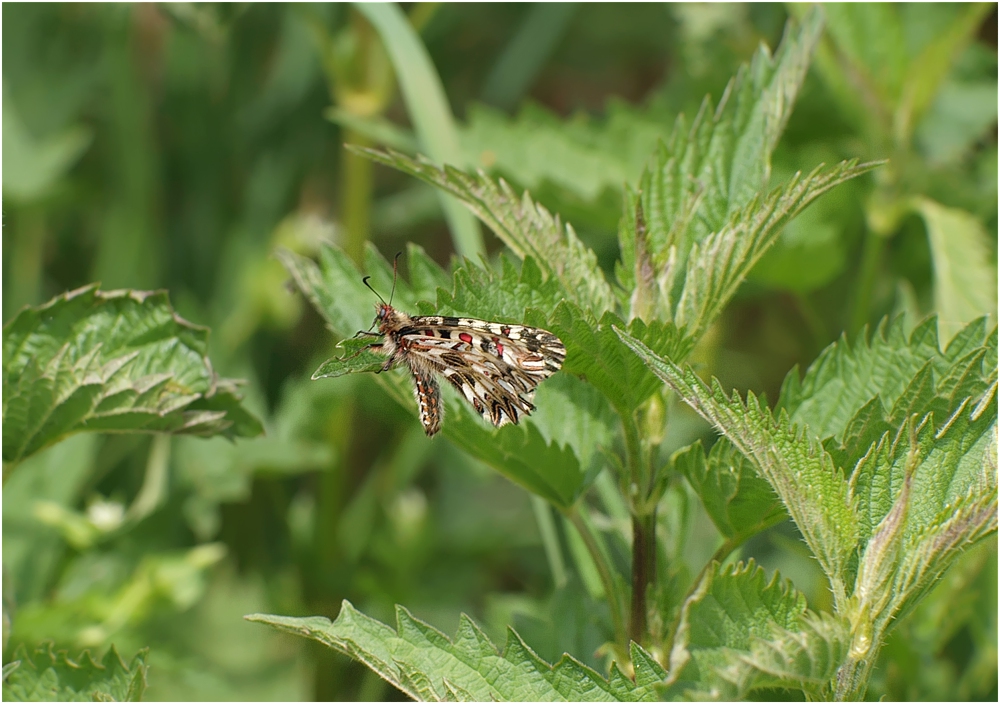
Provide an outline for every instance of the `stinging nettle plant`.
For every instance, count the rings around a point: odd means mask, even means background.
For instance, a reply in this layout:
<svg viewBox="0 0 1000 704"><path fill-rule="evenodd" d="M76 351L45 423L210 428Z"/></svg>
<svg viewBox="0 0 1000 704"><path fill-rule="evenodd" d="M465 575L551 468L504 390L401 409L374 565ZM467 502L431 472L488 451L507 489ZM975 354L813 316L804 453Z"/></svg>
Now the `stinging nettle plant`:
<svg viewBox="0 0 1000 704"><path fill-rule="evenodd" d="M219 377L208 360L208 329L188 322L174 312L166 291L102 290L93 284L65 293L40 306L24 308L3 327L3 481L31 481L30 468L21 462L77 433L155 433L150 465L162 469L147 472L143 487L129 507L103 522L50 501L36 501L30 510L63 528L75 548L120 536L155 511L162 496L170 435L253 437L263 434L262 423L243 406L238 381ZM98 662L86 649L72 658L66 650L54 651L51 642L28 646L20 643L3 669L3 697L15 701L139 701L146 687L146 648L125 663L113 645ZM218 544L194 547L185 557L162 562L176 575L197 572L223 557ZM5 564L3 617L5 649L14 612L16 588ZM90 631L103 639L108 620ZM59 481L72 485L61 472ZM147 585L156 580L145 575Z"/></svg>
<svg viewBox="0 0 1000 704"><path fill-rule="evenodd" d="M378 623L345 602L336 620L254 614L246 618L317 640L362 662L405 693L419 700L650 700L662 698L745 698L756 688L789 688L821 700L863 698L877 654L894 622L910 611L962 551L997 529L996 444L997 336L984 319L969 324L949 341L938 341L935 317L906 334L901 319L883 323L851 344L844 338L827 348L804 373L790 372L773 409L749 392L744 399L698 377L685 361L787 222L826 191L877 166L850 162L818 167L767 191L771 160L822 30L821 14L813 10L798 29L789 29L773 58L764 47L732 80L716 106L708 98L690 124L681 116L635 187L626 187L614 283L570 226L500 180L388 151L353 150L432 185L464 203L509 249L493 262L456 261L447 272L414 245L407 250L409 280L397 280L394 305L410 313L463 316L543 327L558 335L568 349L563 371L538 388L535 414L517 426L491 429L466 404L450 399L442 433L453 443L556 508L584 548L609 612L612 665L607 678L567 654L554 666L542 661L512 629L501 652L467 616L451 640L398 606L396 628ZM317 263L285 250L278 256L342 342L344 354L321 365L313 379L378 370L384 360L351 336L371 323L371 295L348 255L328 245ZM724 539L712 560L677 594L664 588L670 551L657 536L657 516L667 490L681 476L689 483ZM791 583L750 563L726 563L747 539L789 517L829 582L831 610L814 612ZM664 458L659 453L674 394L715 427L721 438L706 452L700 441ZM600 494L604 513L627 515L629 530L603 529L587 493L610 475L614 480ZM371 246L363 267L377 290L389 291L393 267ZM397 372L377 377L390 396L415 413L409 379ZM616 547L631 551L626 570L615 561Z"/></svg>

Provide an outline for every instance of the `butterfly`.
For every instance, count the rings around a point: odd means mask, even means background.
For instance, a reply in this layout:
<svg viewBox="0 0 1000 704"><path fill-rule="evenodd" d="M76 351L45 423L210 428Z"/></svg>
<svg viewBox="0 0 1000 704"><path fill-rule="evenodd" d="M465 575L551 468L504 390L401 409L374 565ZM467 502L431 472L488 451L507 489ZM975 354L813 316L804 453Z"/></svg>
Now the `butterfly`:
<svg viewBox="0 0 1000 704"><path fill-rule="evenodd" d="M367 275L362 282L380 298L372 328L377 326L378 332L362 331L357 334L384 337L383 341L367 347L386 355L387 359L379 371L387 371L399 365L407 365L413 377L421 422L428 438L440 430L443 414L443 403L437 377L442 376L457 389L479 414L498 428L510 423L517 424L521 415L529 415L535 408L532 402L537 385L559 370L567 352L560 339L549 331L532 327L449 316L412 316L391 306L392 292L388 304L369 284Z"/></svg>

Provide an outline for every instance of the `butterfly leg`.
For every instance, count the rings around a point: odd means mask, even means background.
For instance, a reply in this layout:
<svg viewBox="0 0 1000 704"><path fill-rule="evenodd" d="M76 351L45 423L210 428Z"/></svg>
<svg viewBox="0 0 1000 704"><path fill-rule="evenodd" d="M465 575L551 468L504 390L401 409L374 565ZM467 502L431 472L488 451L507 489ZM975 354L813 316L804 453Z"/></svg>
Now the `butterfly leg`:
<svg viewBox="0 0 1000 704"><path fill-rule="evenodd" d="M382 343L376 343L374 344L368 345L360 349L356 352L348 357L344 358L344 361L352 359L358 356L363 352L374 349L382 349Z"/></svg>

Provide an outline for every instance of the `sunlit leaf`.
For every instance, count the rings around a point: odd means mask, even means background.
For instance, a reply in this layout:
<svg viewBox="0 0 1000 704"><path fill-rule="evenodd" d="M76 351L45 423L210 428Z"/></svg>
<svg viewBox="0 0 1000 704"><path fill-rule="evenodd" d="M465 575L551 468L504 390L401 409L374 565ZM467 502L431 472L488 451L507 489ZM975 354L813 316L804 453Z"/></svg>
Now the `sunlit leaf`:
<svg viewBox="0 0 1000 704"><path fill-rule="evenodd" d="M752 689L768 686L797 686L821 693L847 652L847 630L842 622L808 613L804 596L776 573L769 581L763 570L752 561L726 567L714 563L696 590L684 602L670 660L669 677L660 690L670 699L722 700L745 699Z"/></svg>
<svg viewBox="0 0 1000 704"><path fill-rule="evenodd" d="M71 659L66 651L54 652L50 642L29 652L22 644L14 654L12 664L4 667L3 696L5 701L140 701L146 686L147 666L145 662L147 651L142 649L127 665L112 645L100 662L94 660L89 651L84 650L78 658Z"/></svg>
<svg viewBox="0 0 1000 704"><path fill-rule="evenodd" d="M651 701L656 699L651 682L661 680L665 674L650 656L633 658L636 669L635 681L626 677L614 666L608 680L567 654L553 666L542 661L513 630L509 628L506 646L501 653L468 617L462 615L457 635L452 639L413 617L404 607L396 606L397 625L395 629L366 616L345 601L335 622L322 617L297 618L259 614L248 615L247 619L312 639L362 662L404 693L419 701L450 701L457 697L462 701Z"/></svg>
<svg viewBox="0 0 1000 704"><path fill-rule="evenodd" d="M988 247L988 235L982 223L972 214L959 209L945 207L929 199L921 198L916 201L916 208L923 218L926 225L934 270L934 293L935 309L939 316L940 336L947 341L965 324L983 315L990 315L995 321L997 312L996 286L997 282L997 269Z"/></svg>
<svg viewBox="0 0 1000 704"><path fill-rule="evenodd" d="M95 285L64 294L37 308L26 308L3 328L3 421L3 461L17 461L77 431L118 431L164 432L206 435L253 436L262 432L261 424L240 405L235 381L218 378L207 359L208 330L183 320L172 311L165 292L116 291L100 292Z"/></svg>

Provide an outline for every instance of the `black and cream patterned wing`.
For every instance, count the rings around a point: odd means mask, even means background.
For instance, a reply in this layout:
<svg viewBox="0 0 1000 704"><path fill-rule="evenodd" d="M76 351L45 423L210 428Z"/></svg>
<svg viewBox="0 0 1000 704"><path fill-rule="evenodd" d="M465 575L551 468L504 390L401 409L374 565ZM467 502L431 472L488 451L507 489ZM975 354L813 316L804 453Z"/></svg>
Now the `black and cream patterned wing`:
<svg viewBox="0 0 1000 704"><path fill-rule="evenodd" d="M414 361L412 366L439 372L462 394L478 413L498 427L511 423L517 423L521 415L528 415L534 410L533 399L535 389L539 383L559 370L565 358L565 348L557 337L547 331L536 328L487 322L474 319L427 316L412 319L411 324L399 331L401 343Z"/></svg>

